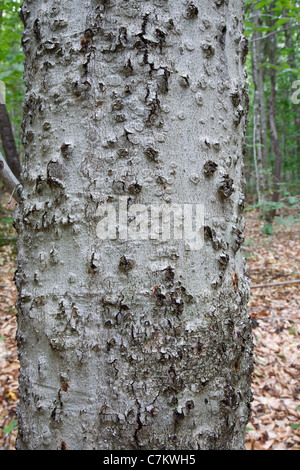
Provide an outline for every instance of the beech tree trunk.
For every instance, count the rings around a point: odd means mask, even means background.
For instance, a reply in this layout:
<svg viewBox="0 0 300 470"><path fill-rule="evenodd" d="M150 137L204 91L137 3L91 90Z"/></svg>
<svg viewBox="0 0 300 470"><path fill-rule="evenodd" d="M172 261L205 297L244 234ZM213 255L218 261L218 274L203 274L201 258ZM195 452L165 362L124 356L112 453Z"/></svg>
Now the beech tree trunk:
<svg viewBox="0 0 300 470"><path fill-rule="evenodd" d="M244 68L247 46L243 33L243 2L239 0L205 0L193 3L180 0L151 2L110 0L64 1L25 0L23 5L26 97L23 128L25 152L23 203L15 217L19 234L16 282L18 289L18 341L21 367L18 450L101 449L107 450L142 449L243 449L245 430L250 415L252 356L251 322L246 308L249 288L241 247L243 240L243 159L248 100ZM196 250L181 239L158 239L158 233L146 239L126 238L120 222L114 237L99 239L100 212L109 204L119 208L119 217L125 216L119 207L120 197L128 214L128 227L139 218L132 215L137 204L162 206L203 204L205 212L204 247Z"/></svg>
<svg viewBox="0 0 300 470"><path fill-rule="evenodd" d="M265 69L261 65L265 62L264 58L262 41L263 37L261 31L254 31L252 37L252 70L254 86L255 87L253 117L254 121L253 126L254 128L253 133L254 137L253 142L254 146L253 151L255 156L257 185L257 189L259 201L260 202L267 200L269 188L268 161L269 157L267 126L266 102L265 98L264 79ZM262 24L261 17L261 12L257 9L253 9L252 15L252 21L256 28L260 28Z"/></svg>

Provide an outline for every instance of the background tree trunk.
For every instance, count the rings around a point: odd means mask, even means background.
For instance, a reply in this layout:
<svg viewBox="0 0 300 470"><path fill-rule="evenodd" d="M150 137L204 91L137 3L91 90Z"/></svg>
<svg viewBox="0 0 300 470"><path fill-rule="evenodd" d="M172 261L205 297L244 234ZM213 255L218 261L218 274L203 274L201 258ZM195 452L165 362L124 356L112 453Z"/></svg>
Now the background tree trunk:
<svg viewBox="0 0 300 470"><path fill-rule="evenodd" d="M16 281L19 293L18 340L21 366L18 449L240 449L244 447L244 435L250 412L252 357L251 321L247 312L248 282L245 276L245 264L240 248L243 241L243 153L248 101L244 67L247 45L243 35L242 1L201 1L201 14L196 5L181 0L148 2L88 1L25 1L23 5L26 97L24 108L24 203L16 217L19 236ZM96 239L97 212L103 203L117 204L120 196L128 197L128 209L134 204L204 203L205 207L205 244L202 250L194 251L181 241Z"/></svg>
<svg viewBox="0 0 300 470"><path fill-rule="evenodd" d="M278 203L280 199L281 167L281 153L277 129L276 114L276 62L276 50L277 46L276 41L276 35L272 34L268 40L268 48L270 68L270 82L271 84L269 102L269 119L271 142L274 157L273 180L272 202ZM268 24L271 28L275 23L275 19L272 18L273 10L275 6L274 1L270 6L270 16L267 21ZM276 216L276 209L273 209L270 221Z"/></svg>
<svg viewBox="0 0 300 470"><path fill-rule="evenodd" d="M16 146L11 124L9 115L6 108L5 104L0 104L0 133L2 144L7 162L10 168L18 180L22 179L21 178L21 166Z"/></svg>
<svg viewBox="0 0 300 470"><path fill-rule="evenodd" d="M254 151L256 156L257 168L257 184L259 196L259 203L267 200L269 188L269 182L268 167L269 165L267 124L266 105L264 85L265 68L261 65L265 62L264 57L264 48L262 42L262 32L254 30L252 37L252 69L254 86L255 90L253 115L254 123ZM260 28L262 24L261 17L261 12L257 9L253 9L251 16L253 22L256 28Z"/></svg>

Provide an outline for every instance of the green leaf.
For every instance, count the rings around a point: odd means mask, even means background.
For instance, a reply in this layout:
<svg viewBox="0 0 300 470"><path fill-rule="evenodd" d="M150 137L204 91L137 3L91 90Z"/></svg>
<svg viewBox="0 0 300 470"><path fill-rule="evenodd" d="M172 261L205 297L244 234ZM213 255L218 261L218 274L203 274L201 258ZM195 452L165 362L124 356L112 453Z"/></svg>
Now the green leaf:
<svg viewBox="0 0 300 470"><path fill-rule="evenodd" d="M297 331L295 329L291 328L287 331L289 331L289 334L296 336L297 335Z"/></svg>
<svg viewBox="0 0 300 470"><path fill-rule="evenodd" d="M287 357L282 354L277 354L278 357L284 360L287 359L285 358Z"/></svg>
<svg viewBox="0 0 300 470"><path fill-rule="evenodd" d="M290 21L290 19L288 18L283 18L276 21L276 26L278 26L286 23Z"/></svg>
<svg viewBox="0 0 300 470"><path fill-rule="evenodd" d="M295 429L295 430L299 428L300 426L300 424L298 423L294 423L291 425L291 429Z"/></svg>
<svg viewBox="0 0 300 470"><path fill-rule="evenodd" d="M262 0L262 1L258 3L255 7L256 9L260 9L264 7L266 5L270 4L270 0Z"/></svg>
<svg viewBox="0 0 300 470"><path fill-rule="evenodd" d="M7 434L12 431L17 427L18 423L18 421L17 420L13 420L8 426L3 429L3 433L6 434Z"/></svg>
<svg viewBox="0 0 300 470"><path fill-rule="evenodd" d="M4 338L6 337L2 336L0 337L0 341L2 341L6 339Z"/></svg>

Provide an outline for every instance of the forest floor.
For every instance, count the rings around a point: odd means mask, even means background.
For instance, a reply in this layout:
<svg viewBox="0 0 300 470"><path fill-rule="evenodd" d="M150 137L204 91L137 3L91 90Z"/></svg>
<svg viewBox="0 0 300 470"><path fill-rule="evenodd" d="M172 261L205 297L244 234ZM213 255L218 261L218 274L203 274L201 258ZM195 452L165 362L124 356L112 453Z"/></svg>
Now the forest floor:
<svg viewBox="0 0 300 470"><path fill-rule="evenodd" d="M299 363L300 345L300 284L285 284L251 289L249 311L254 323L255 364L252 382L254 400L252 404L252 418L247 427L246 442L246 450L300 450L300 367ZM13 281L15 268L15 235L13 231L7 205L3 204L0 208L0 450L14 450L17 431L16 409L18 401L18 372L19 368L15 336L16 332L16 289ZM274 284L300 279L300 252L299 248L300 224L291 223L291 214L285 214L282 220L287 225L278 225L271 236L264 236L261 230L263 223L259 218L257 211L246 212L246 237L244 249L248 264L248 273L252 286L270 283ZM10 244L1 247L3 238L10 237Z"/></svg>

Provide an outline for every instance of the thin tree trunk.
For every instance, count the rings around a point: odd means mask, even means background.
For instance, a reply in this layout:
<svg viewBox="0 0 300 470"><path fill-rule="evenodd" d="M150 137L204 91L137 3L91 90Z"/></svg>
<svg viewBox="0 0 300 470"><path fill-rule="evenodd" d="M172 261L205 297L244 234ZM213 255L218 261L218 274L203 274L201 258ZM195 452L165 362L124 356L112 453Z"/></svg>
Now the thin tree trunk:
<svg viewBox="0 0 300 470"><path fill-rule="evenodd" d="M20 182L15 176L12 172L7 163L0 151L0 180L4 185L5 188L11 193L11 197L14 197L17 202L21 204L21 200L22 186Z"/></svg>
<svg viewBox="0 0 300 470"><path fill-rule="evenodd" d="M19 234L16 281L18 289L18 342L21 368L18 449L170 449L242 449L250 411L252 359L251 322L246 308L249 288L241 247L243 240L243 154L248 101L244 67L246 52L241 1L201 1L201 11L192 3L158 1L154 2L79 1L65 2L24 0L23 6L26 92L23 123L25 152L23 204L15 218ZM140 238L133 225L141 220L137 211L150 208L155 216L156 207L167 209L173 204L191 206L205 204L205 244L200 250L187 240L159 236L159 227L150 237ZM100 234L105 210L114 216L107 239Z"/></svg>
<svg viewBox="0 0 300 470"><path fill-rule="evenodd" d="M271 140L272 147L274 158L273 181L272 201L276 203L280 201L281 166L282 166L280 146L277 129L276 114L276 68L275 70L276 62L276 49L277 45L276 43L277 39L276 35L272 35L268 40L268 47L270 67L270 82L269 115L269 120ZM275 21L271 17L268 21L269 26L274 26ZM276 216L276 209L273 209L270 221ZM272 4L270 11L273 12L274 4Z"/></svg>
<svg viewBox="0 0 300 470"><path fill-rule="evenodd" d="M271 139L274 158L273 185L273 194L272 199L274 202L278 202L280 198L281 167L281 154L278 135L277 129L276 116L276 70L273 68L270 69L271 86L271 90L269 102L269 116ZM276 48L275 41L275 37L272 37L270 50L271 50L270 58L272 64L275 64L275 54Z"/></svg>
<svg viewBox="0 0 300 470"><path fill-rule="evenodd" d="M8 165L18 180L22 179L21 178L21 166L16 146L11 124L9 115L6 108L5 104L0 104L0 133L2 144Z"/></svg>
<svg viewBox="0 0 300 470"><path fill-rule="evenodd" d="M268 141L267 129L266 106L264 84L265 68L261 65L265 62L263 54L263 47L261 42L262 36L261 31L257 31L256 28L260 28L262 23L260 10L254 9L251 15L252 21L254 25L254 30L251 43L252 47L252 70L254 86L255 89L253 114L255 118L254 121L254 149L256 161L257 173L257 185L259 193L259 202L267 201L269 189L269 177L268 172L269 168Z"/></svg>

